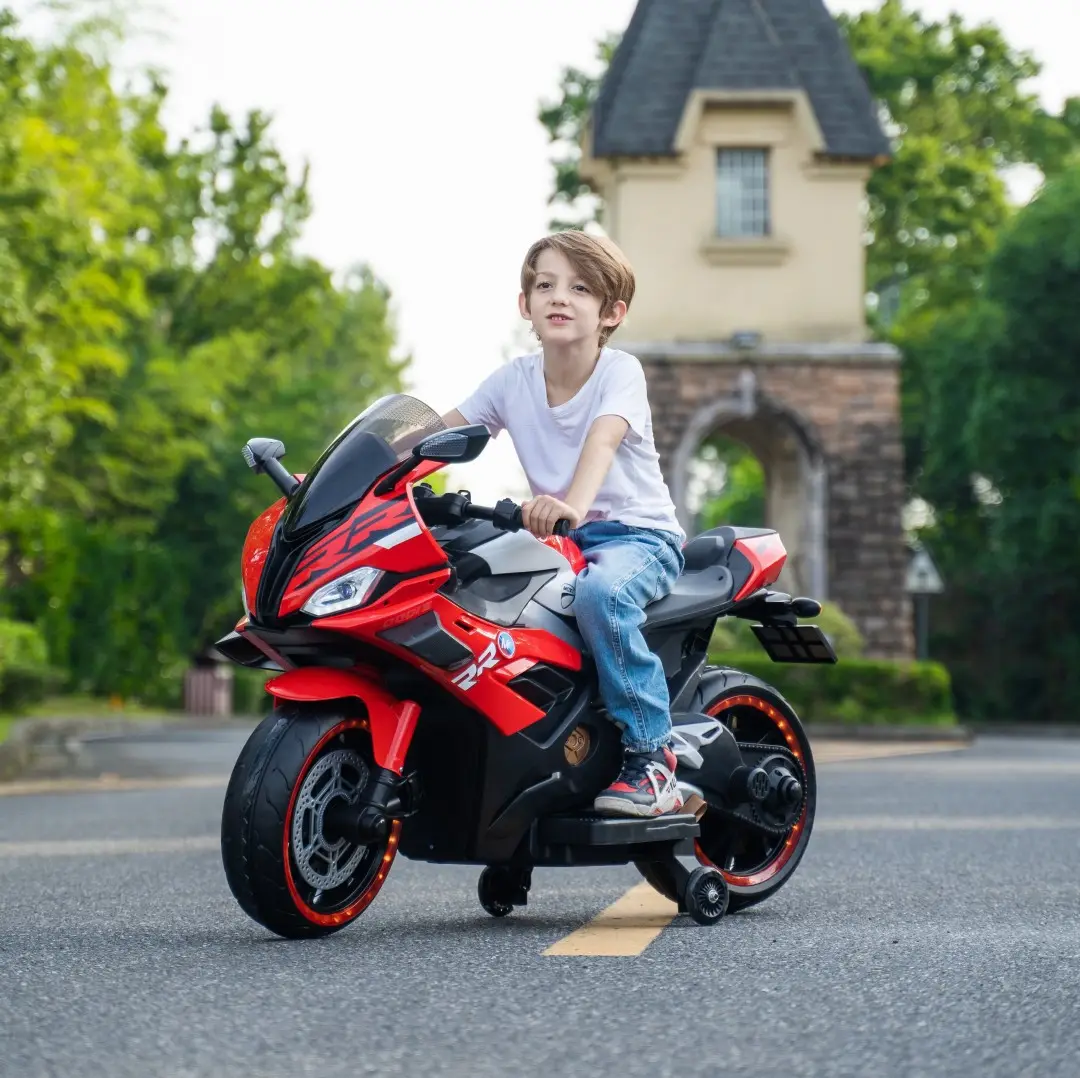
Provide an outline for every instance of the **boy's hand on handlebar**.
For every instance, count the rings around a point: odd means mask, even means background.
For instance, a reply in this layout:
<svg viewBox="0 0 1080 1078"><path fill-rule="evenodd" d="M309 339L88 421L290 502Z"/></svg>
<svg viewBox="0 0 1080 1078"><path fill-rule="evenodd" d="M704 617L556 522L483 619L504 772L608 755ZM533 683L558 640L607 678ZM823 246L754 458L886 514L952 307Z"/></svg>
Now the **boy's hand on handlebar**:
<svg viewBox="0 0 1080 1078"><path fill-rule="evenodd" d="M542 495L522 504L522 525L529 531L540 538L553 534L556 523L561 519L569 521L571 529L579 524L581 515L572 506L549 495Z"/></svg>

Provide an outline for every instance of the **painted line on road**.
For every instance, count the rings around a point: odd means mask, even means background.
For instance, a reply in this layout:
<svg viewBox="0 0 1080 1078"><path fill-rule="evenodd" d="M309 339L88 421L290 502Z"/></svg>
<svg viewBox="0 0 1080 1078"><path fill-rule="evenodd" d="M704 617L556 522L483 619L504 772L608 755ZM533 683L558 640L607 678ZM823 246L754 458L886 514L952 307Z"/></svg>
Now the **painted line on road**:
<svg viewBox="0 0 1080 1078"><path fill-rule="evenodd" d="M916 831L998 831L1071 830L1080 829L1080 818L1032 816L975 816L971 817L935 816L868 816L824 817L815 821L813 832Z"/></svg>
<svg viewBox="0 0 1080 1078"><path fill-rule="evenodd" d="M995 781L1040 776L1080 776L1080 759L1022 759L1009 761L983 759L975 756L951 760L911 759L878 759L862 761L857 770L861 773L931 776L972 780L987 778Z"/></svg>
<svg viewBox="0 0 1080 1078"><path fill-rule="evenodd" d="M622 957L640 955L678 913L676 905L658 893L646 882L633 887L588 923L555 943L542 953L546 956L613 956Z"/></svg>
<svg viewBox="0 0 1080 1078"><path fill-rule="evenodd" d="M229 778L227 774L213 775L209 774L151 778L121 778L115 775L105 774L92 779L50 779L17 781L0 785L0 797L25 796L65 793L90 793L169 789L193 789L226 788Z"/></svg>
<svg viewBox="0 0 1080 1078"><path fill-rule="evenodd" d="M94 857L129 854L166 854L216 851L220 849L220 838L216 836L152 838L48 840L15 842L0 842L0 859L68 857Z"/></svg>

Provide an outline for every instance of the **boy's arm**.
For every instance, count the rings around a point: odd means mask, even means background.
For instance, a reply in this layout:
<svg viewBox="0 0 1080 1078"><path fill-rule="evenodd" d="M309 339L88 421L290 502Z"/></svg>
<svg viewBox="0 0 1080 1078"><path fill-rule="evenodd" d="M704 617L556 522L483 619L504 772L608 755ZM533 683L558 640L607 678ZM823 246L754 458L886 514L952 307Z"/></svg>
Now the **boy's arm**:
<svg viewBox="0 0 1080 1078"><path fill-rule="evenodd" d="M468 425L467 421L458 410L454 409L441 417L445 425L449 428Z"/></svg>
<svg viewBox="0 0 1080 1078"><path fill-rule="evenodd" d="M629 428L627 421L620 416L608 414L598 417L591 426L566 497L566 502L577 514L579 521L588 513L603 482L609 471L618 448Z"/></svg>
<svg viewBox="0 0 1080 1078"><path fill-rule="evenodd" d="M542 536L551 534L557 521L564 518L569 520L572 527L576 527L589 511L614 459L618 447L629 428L627 421L620 416L608 414L598 417L591 426L565 500L561 501L549 495L542 495L524 504L522 510L523 525L530 531Z"/></svg>

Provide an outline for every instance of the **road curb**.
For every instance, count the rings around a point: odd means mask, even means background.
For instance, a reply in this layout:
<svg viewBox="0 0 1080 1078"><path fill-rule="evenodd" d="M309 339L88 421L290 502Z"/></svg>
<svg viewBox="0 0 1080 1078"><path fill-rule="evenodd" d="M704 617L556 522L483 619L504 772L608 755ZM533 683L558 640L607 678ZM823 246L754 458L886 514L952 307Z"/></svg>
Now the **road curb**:
<svg viewBox="0 0 1080 1078"><path fill-rule="evenodd" d="M243 726L256 720L237 717L225 719L212 717L180 715L161 719L138 719L113 717L61 718L28 718L17 721L0 747L0 782L13 781L32 769L52 775L64 774L77 769L84 742L133 733L152 733L168 728L181 727L187 729L221 729Z"/></svg>
<svg viewBox="0 0 1080 1078"><path fill-rule="evenodd" d="M975 739L976 733L969 726L901 725L852 725L841 723L806 723L806 730L811 741L822 740L913 742L946 741L969 743Z"/></svg>

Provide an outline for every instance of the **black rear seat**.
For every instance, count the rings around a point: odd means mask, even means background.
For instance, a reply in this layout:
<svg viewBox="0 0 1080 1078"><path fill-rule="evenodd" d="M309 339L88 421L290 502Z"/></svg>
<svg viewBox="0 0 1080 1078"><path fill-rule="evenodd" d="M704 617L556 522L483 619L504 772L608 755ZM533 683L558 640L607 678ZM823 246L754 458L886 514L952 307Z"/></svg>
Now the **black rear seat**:
<svg viewBox="0 0 1080 1078"><path fill-rule="evenodd" d="M684 571L668 596L645 607L645 630L692 620L699 615L708 618L719 606L733 598L733 577L727 566L727 559L737 539L772 534L772 529L721 526L695 536L683 548L685 563Z"/></svg>

